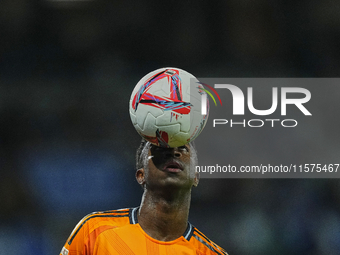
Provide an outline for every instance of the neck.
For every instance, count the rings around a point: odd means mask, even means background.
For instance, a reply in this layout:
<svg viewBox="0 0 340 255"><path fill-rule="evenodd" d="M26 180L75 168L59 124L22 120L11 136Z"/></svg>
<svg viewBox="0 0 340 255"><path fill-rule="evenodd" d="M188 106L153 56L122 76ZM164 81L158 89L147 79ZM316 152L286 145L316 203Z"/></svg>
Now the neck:
<svg viewBox="0 0 340 255"><path fill-rule="evenodd" d="M174 240L183 235L187 227L190 203L191 195L191 191L179 192L175 194L164 196L164 194L157 194L145 189L142 199L138 215L138 221L143 230L150 236L155 239L161 241L169 241Z"/></svg>

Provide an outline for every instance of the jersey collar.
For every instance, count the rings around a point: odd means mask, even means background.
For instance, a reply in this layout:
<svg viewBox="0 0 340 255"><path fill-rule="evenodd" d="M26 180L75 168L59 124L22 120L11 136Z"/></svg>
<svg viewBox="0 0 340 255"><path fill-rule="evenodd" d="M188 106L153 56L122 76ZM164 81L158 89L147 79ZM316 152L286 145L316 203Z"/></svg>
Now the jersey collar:
<svg viewBox="0 0 340 255"><path fill-rule="evenodd" d="M129 216L130 224L137 224L138 222L137 214L139 207L134 207L136 208L131 208L129 211ZM184 238L189 241L193 234L194 227L193 226L189 221L186 229L183 235Z"/></svg>

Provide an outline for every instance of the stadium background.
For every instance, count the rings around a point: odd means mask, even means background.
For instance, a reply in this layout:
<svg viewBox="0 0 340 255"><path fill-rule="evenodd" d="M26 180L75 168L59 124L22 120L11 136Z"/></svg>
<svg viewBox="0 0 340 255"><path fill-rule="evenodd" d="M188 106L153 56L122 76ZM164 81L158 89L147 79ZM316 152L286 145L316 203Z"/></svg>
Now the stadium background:
<svg viewBox="0 0 340 255"><path fill-rule="evenodd" d="M163 66L180 67L200 77L338 77L340 69L340 14L340 6L335 1L261 1L223 1L219 0L203 1L71 1L3 0L0 5L0 195L0 253L8 255L35 254L47 255L58 254L75 224L85 215L93 211L135 206L139 204L141 191L134 179L134 155L140 139L130 123L128 112L128 100L133 87L140 78L150 71ZM289 254L340 254L340 188L338 180L255 179L202 180L200 185L193 193L190 221L214 241L226 249L231 255L266 254L284 255ZM327 139L339 140L339 136L330 123L324 130L312 125L309 131L311 141L318 137L319 146L327 146ZM326 108L338 113L338 93ZM243 157L250 157L251 151L247 151ZM339 148L334 146L334 153L339 153ZM267 143L275 143L275 139L270 139ZM334 114L334 121L340 115Z"/></svg>

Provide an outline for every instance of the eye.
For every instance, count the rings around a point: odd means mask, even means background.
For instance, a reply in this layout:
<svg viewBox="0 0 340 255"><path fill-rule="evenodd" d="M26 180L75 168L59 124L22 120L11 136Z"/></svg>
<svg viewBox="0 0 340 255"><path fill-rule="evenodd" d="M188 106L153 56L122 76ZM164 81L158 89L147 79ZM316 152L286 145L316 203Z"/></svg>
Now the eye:
<svg viewBox="0 0 340 255"><path fill-rule="evenodd" d="M179 150L189 152L189 148L188 145L185 145L178 147Z"/></svg>
<svg viewBox="0 0 340 255"><path fill-rule="evenodd" d="M161 150L165 148L161 147L160 147L153 144L151 144L150 147L150 149L157 150Z"/></svg>
<svg viewBox="0 0 340 255"><path fill-rule="evenodd" d="M170 149L168 148L161 147L153 145L152 145L151 150L152 153L162 153L167 151L168 150Z"/></svg>

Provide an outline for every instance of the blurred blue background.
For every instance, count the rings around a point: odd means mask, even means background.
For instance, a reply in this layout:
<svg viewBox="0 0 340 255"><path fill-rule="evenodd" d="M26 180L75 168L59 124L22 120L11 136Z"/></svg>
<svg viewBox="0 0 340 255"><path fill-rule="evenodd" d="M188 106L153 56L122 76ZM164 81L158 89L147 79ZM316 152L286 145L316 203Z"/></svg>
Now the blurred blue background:
<svg viewBox="0 0 340 255"><path fill-rule="evenodd" d="M142 192L134 177L134 155L140 140L129 120L128 102L132 89L140 78L152 70L165 66L179 67L199 77L338 77L340 69L340 4L335 1L278 1L221 0L199 1L132 1L2 0L0 6L0 253L8 255L47 255L58 254L73 228L84 215L96 211L138 206ZM232 255L265 254L286 255L340 254L340 182L336 179L224 179L220 180L203 180L193 194L190 221L210 238L223 247ZM319 135L320 146L327 146L322 137L327 137L328 131L311 126L309 133ZM336 101L327 108L339 107ZM334 139L339 141L339 135L334 131ZM248 150L244 157L250 156Z"/></svg>

